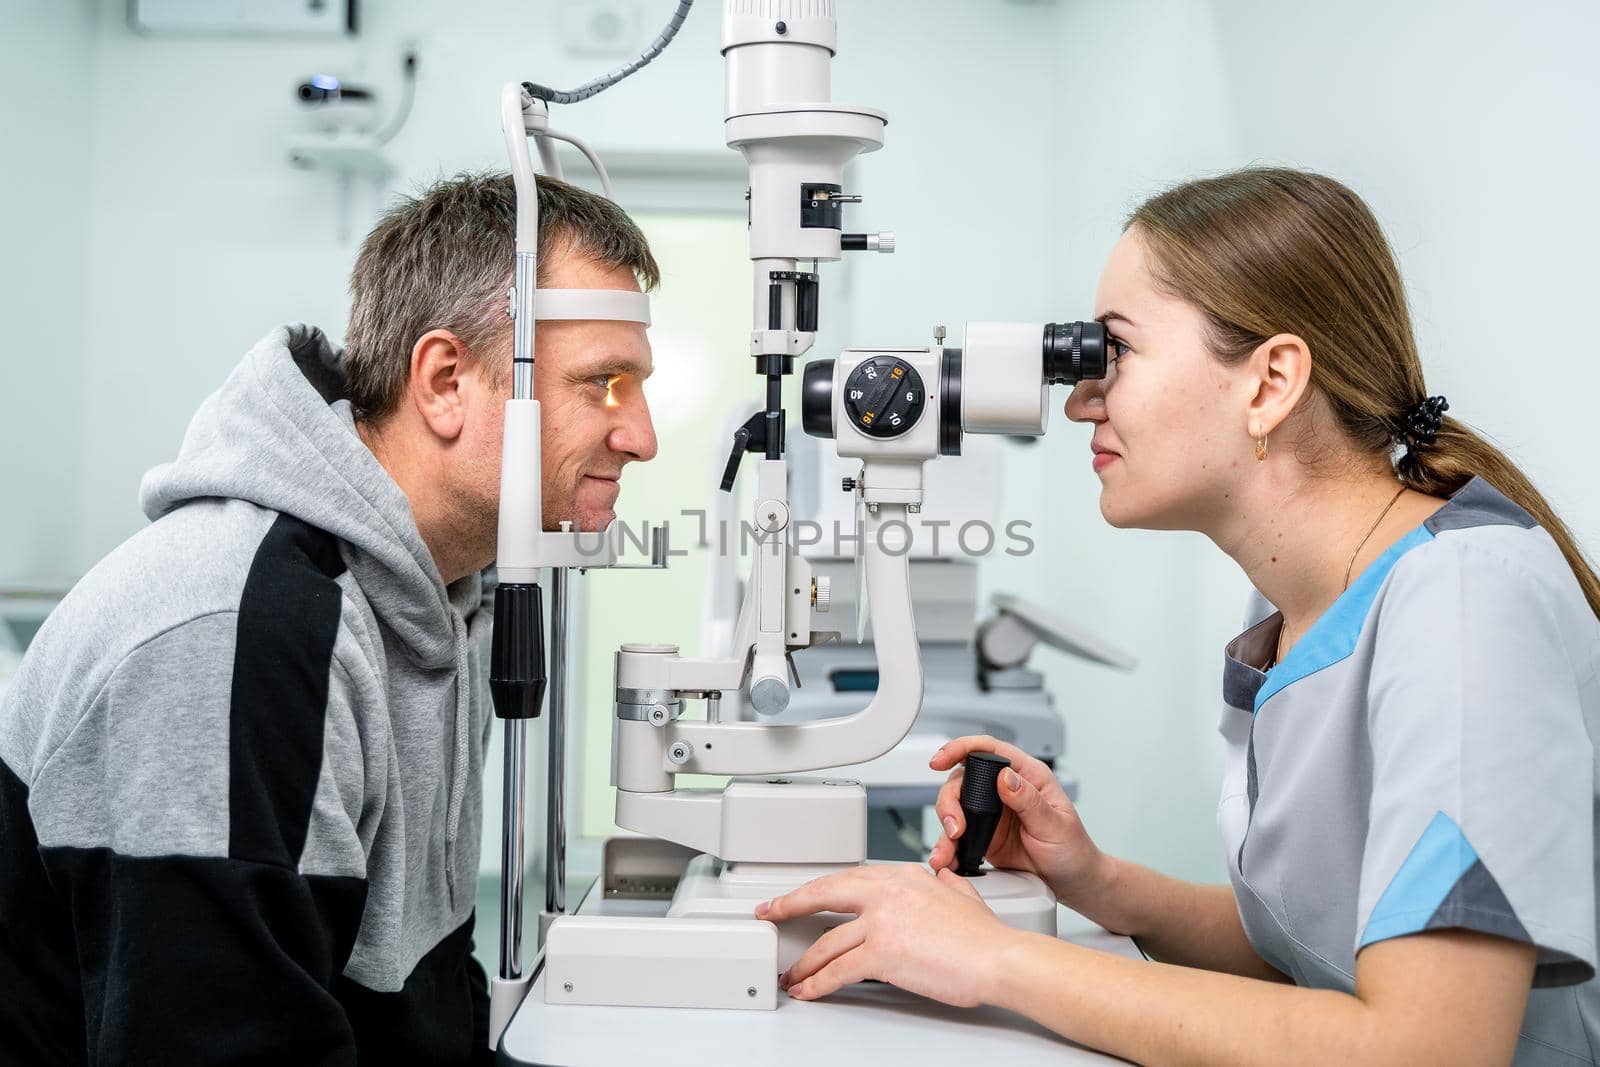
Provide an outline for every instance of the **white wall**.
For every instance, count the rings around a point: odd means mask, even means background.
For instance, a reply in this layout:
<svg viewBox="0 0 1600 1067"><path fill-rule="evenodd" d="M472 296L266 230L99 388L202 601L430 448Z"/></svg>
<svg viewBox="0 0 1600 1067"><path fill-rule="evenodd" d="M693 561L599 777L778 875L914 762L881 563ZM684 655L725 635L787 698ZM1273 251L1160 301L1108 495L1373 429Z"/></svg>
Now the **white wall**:
<svg viewBox="0 0 1600 1067"><path fill-rule="evenodd" d="M1591 56L1600 10L1588 2L1279 4L1263 0L1075 0L846 0L833 96L889 111L886 148L860 161L861 227L897 231L897 255L856 257L844 268L861 300L831 320L824 277L824 332L849 343L920 342L932 326L987 318L1066 319L1088 316L1100 264L1137 200L1174 180L1261 160L1315 167L1345 179L1371 200L1394 238L1415 304L1431 388L1512 449L1594 549L1600 549L1600 495L1592 492L1596 437L1587 407L1600 384L1583 315L1597 289L1600 85ZM402 46L414 42L422 56L415 112L392 148L404 187L467 167L502 166L495 100L507 78L577 83L614 61L566 55L548 20L561 3L509 0L447 5L416 0L365 3L362 36L337 42L251 37L134 36L125 26L124 0L12 1L0 15L6 244L27 253L0 257L0 296L11 333L0 530L0 581L70 579L143 523L134 503L139 474L174 453L189 415L253 341L277 323L301 317L342 333L353 240L339 240L332 180L289 168L283 155L297 118L291 86L321 68L394 87ZM1222 642L1236 631L1244 587L1234 566L1200 537L1110 530L1099 518L1084 429L1060 425L1040 445L1010 451L1007 514L1034 522L1042 552L1027 560L996 559L985 587L1032 592L1143 656L1130 676L1039 654L1068 717L1068 761L1082 779L1084 818L1105 847L1193 878L1221 875L1212 817L1220 749L1214 734ZM601 150L723 153L716 3L702 0L673 48L636 79L565 113ZM46 77L62 87L17 109L20 87ZM638 4L645 38L666 0ZM371 212L361 205L350 229L363 234ZM92 136L67 122L88 114Z"/></svg>
<svg viewBox="0 0 1600 1067"><path fill-rule="evenodd" d="M0 586L63 587L78 573L74 557L59 550L75 538L74 498L82 455L78 417L83 391L86 251L90 150L88 57L93 21L88 0L12 0L0 8L0 189L5 207L0 240L0 322L5 323L5 411L0 428Z"/></svg>

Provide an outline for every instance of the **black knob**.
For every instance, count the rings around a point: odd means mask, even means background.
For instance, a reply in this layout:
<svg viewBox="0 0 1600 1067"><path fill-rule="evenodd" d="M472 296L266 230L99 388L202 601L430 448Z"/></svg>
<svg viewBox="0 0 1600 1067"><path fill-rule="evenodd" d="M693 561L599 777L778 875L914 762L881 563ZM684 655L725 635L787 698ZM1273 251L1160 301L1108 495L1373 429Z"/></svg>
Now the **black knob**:
<svg viewBox="0 0 1600 1067"><path fill-rule="evenodd" d="M984 752L974 752L967 755L960 797L960 803L966 822L966 829L956 843L956 873L965 877L982 876L981 865L1004 810L998 791L998 775L1011 764L1008 758Z"/></svg>
<svg viewBox="0 0 1600 1067"><path fill-rule="evenodd" d="M847 477L842 478L841 489L845 492L854 492L857 487L857 481L854 477Z"/></svg>
<svg viewBox="0 0 1600 1067"><path fill-rule="evenodd" d="M908 432L916 425L926 405L926 396L921 377L911 364L894 356L878 355L865 360L854 369L845 382L844 409L851 422L861 431L874 438L892 438Z"/></svg>
<svg viewBox="0 0 1600 1067"><path fill-rule="evenodd" d="M500 583L495 590L494 621L491 639L490 689L496 716L506 719L525 719L539 716L546 683L544 656L542 601L540 586L533 583Z"/></svg>

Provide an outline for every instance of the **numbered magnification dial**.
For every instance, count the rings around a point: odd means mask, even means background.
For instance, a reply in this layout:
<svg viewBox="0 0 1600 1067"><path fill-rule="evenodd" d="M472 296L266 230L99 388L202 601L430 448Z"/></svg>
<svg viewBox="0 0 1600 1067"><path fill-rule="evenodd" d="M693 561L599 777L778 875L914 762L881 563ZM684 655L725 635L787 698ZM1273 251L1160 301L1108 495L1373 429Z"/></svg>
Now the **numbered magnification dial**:
<svg viewBox="0 0 1600 1067"><path fill-rule="evenodd" d="M891 355L878 355L862 362L850 374L845 384L844 409L855 428L875 438L891 438L906 433L916 425L926 405L926 395L922 379L914 367L907 362Z"/></svg>

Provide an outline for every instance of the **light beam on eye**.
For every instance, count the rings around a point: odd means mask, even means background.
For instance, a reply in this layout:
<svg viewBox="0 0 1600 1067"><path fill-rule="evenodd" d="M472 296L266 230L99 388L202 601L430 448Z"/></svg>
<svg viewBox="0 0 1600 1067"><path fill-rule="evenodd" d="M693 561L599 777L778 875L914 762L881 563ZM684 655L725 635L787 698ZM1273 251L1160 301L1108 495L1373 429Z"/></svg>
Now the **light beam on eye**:
<svg viewBox="0 0 1600 1067"><path fill-rule="evenodd" d="M607 390L605 400L606 407L611 408L616 408L620 406L619 402L615 394L615 386L620 376L614 375L607 378Z"/></svg>

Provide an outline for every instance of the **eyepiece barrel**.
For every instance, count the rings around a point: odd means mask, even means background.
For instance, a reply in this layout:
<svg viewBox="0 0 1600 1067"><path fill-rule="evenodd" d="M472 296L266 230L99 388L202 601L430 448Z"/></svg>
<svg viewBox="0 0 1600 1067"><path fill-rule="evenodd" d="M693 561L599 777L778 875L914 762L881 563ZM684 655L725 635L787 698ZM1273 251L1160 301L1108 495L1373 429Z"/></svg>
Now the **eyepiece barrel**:
<svg viewBox="0 0 1600 1067"><path fill-rule="evenodd" d="M1102 323L1095 321L1079 321L1067 323L1051 323L1045 325L1043 342L1044 378L1047 383L1074 385L1081 380L1104 378L1107 366L1107 351L1106 330Z"/></svg>

